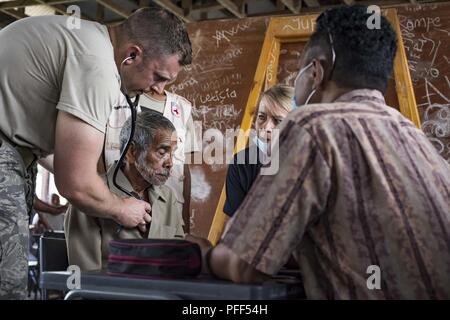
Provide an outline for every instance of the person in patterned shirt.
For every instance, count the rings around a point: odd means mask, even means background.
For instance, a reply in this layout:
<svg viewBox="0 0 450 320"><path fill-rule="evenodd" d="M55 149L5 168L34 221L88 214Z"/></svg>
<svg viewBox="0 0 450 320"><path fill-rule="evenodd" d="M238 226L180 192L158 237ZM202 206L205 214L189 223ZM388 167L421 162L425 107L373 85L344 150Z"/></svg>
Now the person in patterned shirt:
<svg viewBox="0 0 450 320"><path fill-rule="evenodd" d="M386 105L383 95L392 70L396 47L396 36L387 19L382 16L380 29L367 29L366 24L369 15L365 6L351 6L327 10L317 18L316 30L310 39L301 58L301 69L295 83L295 103L302 106L291 113L280 125L279 148L276 152L279 159L279 171L274 175L259 176L216 247L212 248L206 241L190 239L200 244L205 258L204 268L217 277L240 283L259 282L278 272L292 253L298 261L307 298L312 299L450 299L450 166L438 153L423 132L396 110Z"/></svg>

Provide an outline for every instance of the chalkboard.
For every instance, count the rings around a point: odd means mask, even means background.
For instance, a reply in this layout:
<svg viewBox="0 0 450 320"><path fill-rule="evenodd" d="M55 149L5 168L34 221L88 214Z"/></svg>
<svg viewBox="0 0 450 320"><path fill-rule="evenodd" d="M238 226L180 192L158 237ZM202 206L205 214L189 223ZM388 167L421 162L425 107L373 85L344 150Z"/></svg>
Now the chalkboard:
<svg viewBox="0 0 450 320"><path fill-rule="evenodd" d="M249 19L206 21L187 25L193 49L193 64L182 69L175 84L168 85L167 89L188 99L193 105L193 118L196 125L197 138L202 148L202 152L195 155L190 164L192 186L191 191L191 232L195 235L207 237L212 220L220 197L226 174L227 163L225 157L227 153L227 147L217 155L214 143L226 136L227 131L239 128L251 88L259 55L264 38L264 34L268 22L268 18L247 18ZM233 155L232 142L229 138L224 144L228 147L228 154ZM206 164L212 153L218 163L222 157L222 163Z"/></svg>
<svg viewBox="0 0 450 320"><path fill-rule="evenodd" d="M439 152L446 160L450 163L450 3L419 5L402 7L398 8L398 16L414 90L422 125L422 129Z"/></svg>

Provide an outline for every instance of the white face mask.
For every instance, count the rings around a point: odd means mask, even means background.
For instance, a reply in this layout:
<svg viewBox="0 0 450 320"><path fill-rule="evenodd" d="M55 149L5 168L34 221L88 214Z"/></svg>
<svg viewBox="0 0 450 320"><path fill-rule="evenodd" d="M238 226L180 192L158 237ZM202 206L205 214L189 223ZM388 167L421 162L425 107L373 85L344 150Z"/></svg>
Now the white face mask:
<svg viewBox="0 0 450 320"><path fill-rule="evenodd" d="M297 81L306 70L313 65L313 62L310 62L309 64L300 70L295 80L294 85L295 87ZM307 98L304 105L306 106L309 102L313 95L315 94L316 90L314 88ZM300 106L297 105L295 100L295 96L294 95L293 102L293 109L300 107Z"/></svg>

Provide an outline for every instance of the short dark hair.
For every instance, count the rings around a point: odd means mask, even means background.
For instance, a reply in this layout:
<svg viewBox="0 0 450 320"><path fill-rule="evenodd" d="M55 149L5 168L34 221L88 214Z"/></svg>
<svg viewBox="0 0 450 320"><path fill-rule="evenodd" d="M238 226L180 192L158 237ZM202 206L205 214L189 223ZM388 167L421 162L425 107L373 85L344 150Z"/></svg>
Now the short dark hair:
<svg viewBox="0 0 450 320"><path fill-rule="evenodd" d="M331 67L332 53L330 42L330 34L332 39L336 57L335 63L330 78L340 86L352 88L364 88L375 89L384 92L387 86L387 82L393 68L393 61L397 50L396 35L388 20L384 16L380 16L380 28L369 29L367 23L371 15L367 10L367 6L356 5L352 6L343 6L326 10L316 19L316 29L309 41L307 51L307 59L312 60L314 53L318 50L326 55L328 71Z"/></svg>
<svg viewBox="0 0 450 320"><path fill-rule="evenodd" d="M192 61L192 52L191 43L183 22L173 14L168 11L153 5L152 7L142 8L137 10L124 21L120 24L122 36L127 40L135 42L141 46L148 57L151 58L176 54L180 55L179 61L180 65L189 65Z"/></svg>
<svg viewBox="0 0 450 320"><path fill-rule="evenodd" d="M159 130L172 132L176 130L174 126L170 120L166 118L160 113L149 109L143 108L141 112L137 114L134 136L132 141L139 152L147 152ZM123 151L131 131L131 117L129 117L122 128L120 134L120 150Z"/></svg>

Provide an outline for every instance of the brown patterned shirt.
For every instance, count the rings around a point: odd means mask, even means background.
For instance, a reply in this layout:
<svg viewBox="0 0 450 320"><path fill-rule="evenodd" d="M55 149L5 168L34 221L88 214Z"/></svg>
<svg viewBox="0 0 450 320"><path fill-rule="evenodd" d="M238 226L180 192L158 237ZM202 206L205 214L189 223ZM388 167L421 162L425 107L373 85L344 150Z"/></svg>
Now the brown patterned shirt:
<svg viewBox="0 0 450 320"><path fill-rule="evenodd" d="M280 126L279 153L280 168L276 175L259 176L237 213L222 242L241 258L261 272L274 275L293 253L299 262L307 297L315 299L423 299L450 298L450 166L437 152L422 132L396 110L387 106L381 93L373 90L355 90L343 95L333 103L305 106L289 115ZM372 265L379 266L379 289L375 279L377 272L370 269Z"/></svg>

